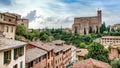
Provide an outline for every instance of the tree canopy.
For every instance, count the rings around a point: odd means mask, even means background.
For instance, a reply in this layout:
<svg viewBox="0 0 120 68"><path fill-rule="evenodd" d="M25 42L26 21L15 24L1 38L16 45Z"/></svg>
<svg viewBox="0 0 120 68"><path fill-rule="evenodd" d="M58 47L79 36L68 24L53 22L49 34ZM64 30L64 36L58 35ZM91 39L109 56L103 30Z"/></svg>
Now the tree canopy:
<svg viewBox="0 0 120 68"><path fill-rule="evenodd" d="M92 44L88 46L88 54L86 54L85 59L91 58L105 62L109 63L108 55L109 51L107 49L106 50L102 44L95 42L92 43Z"/></svg>

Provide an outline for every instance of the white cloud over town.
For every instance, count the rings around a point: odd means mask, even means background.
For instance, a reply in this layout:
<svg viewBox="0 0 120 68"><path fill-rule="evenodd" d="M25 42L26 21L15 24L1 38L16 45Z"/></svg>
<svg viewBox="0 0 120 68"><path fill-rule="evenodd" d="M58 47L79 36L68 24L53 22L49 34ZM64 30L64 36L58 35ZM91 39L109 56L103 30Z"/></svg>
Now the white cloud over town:
<svg viewBox="0 0 120 68"><path fill-rule="evenodd" d="M103 21L105 21L107 25L110 25L115 23L119 23L120 19L119 20L120 14L120 1L116 0L117 1L111 0L98 0L100 1L94 0L63 0L3 0L3 1L1 0L0 5L1 6L0 11L3 12L8 12L17 13L22 15L22 17L28 18L30 22L29 24L29 28L42 28L46 27L51 28L60 28L61 26L65 28L71 28L73 23L74 17L91 16L93 16L97 14L97 12L98 8L102 10L103 14Z"/></svg>

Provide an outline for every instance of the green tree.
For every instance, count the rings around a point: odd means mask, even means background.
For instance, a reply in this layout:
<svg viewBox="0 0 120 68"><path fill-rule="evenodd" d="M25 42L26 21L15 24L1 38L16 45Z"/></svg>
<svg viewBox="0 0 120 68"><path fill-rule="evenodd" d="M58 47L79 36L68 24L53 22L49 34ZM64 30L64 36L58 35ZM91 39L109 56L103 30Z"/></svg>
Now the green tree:
<svg viewBox="0 0 120 68"><path fill-rule="evenodd" d="M49 41L49 37L46 33L42 32L40 34L40 40L48 42Z"/></svg>
<svg viewBox="0 0 120 68"><path fill-rule="evenodd" d="M98 26L96 26L96 30L97 28L96 33L97 35L99 32Z"/></svg>
<svg viewBox="0 0 120 68"><path fill-rule="evenodd" d="M92 27L90 25L89 29L89 33L93 33Z"/></svg>
<svg viewBox="0 0 120 68"><path fill-rule="evenodd" d="M117 32L120 32L120 28L117 28Z"/></svg>
<svg viewBox="0 0 120 68"><path fill-rule="evenodd" d="M114 27L113 29L112 27L111 32L115 32Z"/></svg>
<svg viewBox="0 0 120 68"><path fill-rule="evenodd" d="M22 36L26 34L27 32L26 28L22 25L17 25L16 28L16 34L18 35L22 35Z"/></svg>
<svg viewBox="0 0 120 68"><path fill-rule="evenodd" d="M110 32L110 26L107 26L106 29L107 32Z"/></svg>
<svg viewBox="0 0 120 68"><path fill-rule="evenodd" d="M84 28L84 35L86 35L86 28Z"/></svg>
<svg viewBox="0 0 120 68"><path fill-rule="evenodd" d="M100 28L100 33L104 33L102 32L106 31L106 25L104 21Z"/></svg>
<svg viewBox="0 0 120 68"><path fill-rule="evenodd" d="M87 55L85 57L86 59L91 58L105 62L109 63L108 55L109 51L107 49L106 50L102 44L95 42L92 43L92 44L88 46L88 51L89 51Z"/></svg>
<svg viewBox="0 0 120 68"><path fill-rule="evenodd" d="M81 43L80 44L80 48L85 48L86 46L87 45L83 42Z"/></svg>
<svg viewBox="0 0 120 68"><path fill-rule="evenodd" d="M117 58L115 59L111 62L112 68L120 68L120 58Z"/></svg>

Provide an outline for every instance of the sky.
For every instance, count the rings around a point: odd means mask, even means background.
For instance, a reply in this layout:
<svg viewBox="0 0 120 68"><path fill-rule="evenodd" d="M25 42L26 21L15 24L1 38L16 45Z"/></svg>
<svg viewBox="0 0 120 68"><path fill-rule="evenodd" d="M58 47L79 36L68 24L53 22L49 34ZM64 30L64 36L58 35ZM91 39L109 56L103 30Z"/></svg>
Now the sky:
<svg viewBox="0 0 120 68"><path fill-rule="evenodd" d="M5 12L16 13L22 15L23 18L25 18L29 19L29 28L32 28L37 29L41 28L41 29L46 27L51 28L72 28L72 24L74 23L74 17L81 17L92 16L96 16L97 14L97 9L102 10L102 22L105 22L107 26L108 25L112 25L118 23L120 23L120 0L0 0L0 12Z"/></svg>

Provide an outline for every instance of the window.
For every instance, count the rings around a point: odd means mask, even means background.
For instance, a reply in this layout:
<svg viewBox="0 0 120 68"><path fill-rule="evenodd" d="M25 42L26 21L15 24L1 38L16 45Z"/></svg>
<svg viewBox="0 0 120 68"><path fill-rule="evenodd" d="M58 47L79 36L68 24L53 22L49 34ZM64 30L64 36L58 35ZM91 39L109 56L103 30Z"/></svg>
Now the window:
<svg viewBox="0 0 120 68"><path fill-rule="evenodd" d="M18 65L17 64L12 67L14 68L18 68Z"/></svg>
<svg viewBox="0 0 120 68"><path fill-rule="evenodd" d="M39 63L39 59L36 59L35 62L35 64Z"/></svg>
<svg viewBox="0 0 120 68"><path fill-rule="evenodd" d="M23 68L23 62L21 60L20 64L20 68Z"/></svg>
<svg viewBox="0 0 120 68"><path fill-rule="evenodd" d="M2 19L2 15L0 15L1 20Z"/></svg>
<svg viewBox="0 0 120 68"><path fill-rule="evenodd" d="M28 68L32 68L33 66L33 61L28 64Z"/></svg>
<svg viewBox="0 0 120 68"><path fill-rule="evenodd" d="M11 19L9 19L9 22L11 22Z"/></svg>
<svg viewBox="0 0 120 68"><path fill-rule="evenodd" d="M9 63L11 60L11 50L4 52L4 64Z"/></svg>
<svg viewBox="0 0 120 68"><path fill-rule="evenodd" d="M24 54L24 47L22 47L14 49L14 58L16 61L16 59Z"/></svg>
<svg viewBox="0 0 120 68"><path fill-rule="evenodd" d="M48 52L48 60L50 57L50 52Z"/></svg>
<svg viewBox="0 0 120 68"><path fill-rule="evenodd" d="M13 26L11 26L11 32L13 32Z"/></svg>
<svg viewBox="0 0 120 68"><path fill-rule="evenodd" d="M9 27L7 25L7 33L9 31Z"/></svg>
<svg viewBox="0 0 120 68"><path fill-rule="evenodd" d="M42 60L46 58L46 55L43 55L41 58Z"/></svg>
<svg viewBox="0 0 120 68"><path fill-rule="evenodd" d="M39 62L41 62L41 58L39 58Z"/></svg>

